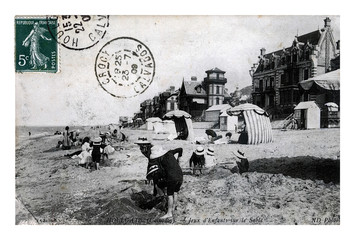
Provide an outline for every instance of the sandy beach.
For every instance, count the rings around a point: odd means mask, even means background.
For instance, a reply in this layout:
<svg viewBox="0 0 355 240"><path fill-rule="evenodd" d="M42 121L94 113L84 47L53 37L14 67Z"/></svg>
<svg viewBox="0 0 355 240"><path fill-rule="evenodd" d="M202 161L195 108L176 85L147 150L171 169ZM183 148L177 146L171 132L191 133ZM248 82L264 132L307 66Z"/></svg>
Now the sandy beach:
<svg viewBox="0 0 355 240"><path fill-rule="evenodd" d="M340 224L340 129L296 130L284 131L273 129L274 142L265 144L253 145L227 144L213 146L218 164L201 176L193 176L188 168L189 158L197 145L181 140L165 141L163 135L154 135L152 131L125 129L123 131L129 138L128 142L122 144L122 150L117 151L106 160L99 171L92 171L78 166L78 159L73 159L63 156L76 150L58 150L55 146L62 136L49 134L17 137L16 148L16 224L92 224L99 225L122 224L264 224ZM147 160L134 142L139 137L145 137L167 149L182 147L184 151L180 164L184 172L184 180L180 193L174 220L163 221L159 219L164 213L164 201L152 208L144 204L152 200L152 186L145 183ZM232 154L238 150L244 151L250 162L250 168L247 173L239 174L230 172L237 158ZM83 129L79 137L96 137L99 130ZM203 136L204 129L195 129L195 136Z"/></svg>

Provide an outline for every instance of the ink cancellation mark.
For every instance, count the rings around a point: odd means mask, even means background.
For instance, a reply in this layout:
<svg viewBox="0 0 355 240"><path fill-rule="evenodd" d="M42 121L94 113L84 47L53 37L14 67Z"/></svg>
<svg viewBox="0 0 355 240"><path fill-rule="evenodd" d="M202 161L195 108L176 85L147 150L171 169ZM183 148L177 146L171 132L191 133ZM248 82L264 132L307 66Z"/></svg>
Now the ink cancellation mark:
<svg viewBox="0 0 355 240"><path fill-rule="evenodd" d="M58 44L48 31L47 26L55 27L57 24L56 19L48 22L45 18L23 17L15 17L15 66L16 72L43 72L56 73L58 70Z"/></svg>
<svg viewBox="0 0 355 240"><path fill-rule="evenodd" d="M51 16L47 17L47 21L57 20L57 25L55 26L48 24L48 29L54 39L60 44L66 48L73 50L84 50L92 47L98 43L104 37L109 26L109 16L105 15L64 15L60 16Z"/></svg>
<svg viewBox="0 0 355 240"><path fill-rule="evenodd" d="M134 97L144 92L149 87L153 80L155 73L155 63L153 55L147 46L138 40L130 37L120 37L115 39L114 39L104 45L97 55L95 63L95 74L100 85L103 89L114 97L123 98L127 98Z"/></svg>

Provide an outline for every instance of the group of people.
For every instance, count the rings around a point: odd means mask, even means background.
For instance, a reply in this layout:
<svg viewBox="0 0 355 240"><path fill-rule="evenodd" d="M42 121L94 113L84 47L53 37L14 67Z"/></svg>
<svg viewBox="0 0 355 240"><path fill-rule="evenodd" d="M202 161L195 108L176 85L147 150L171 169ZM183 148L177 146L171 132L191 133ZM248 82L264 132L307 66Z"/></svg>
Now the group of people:
<svg viewBox="0 0 355 240"><path fill-rule="evenodd" d="M77 137L80 132L76 131L74 132L78 134L70 134L68 125L63 133L63 140L58 143L63 150L67 150L71 148L75 143L81 144L81 150L76 151L70 154L66 154L65 156L73 158L79 158L79 166L92 169L99 170L100 161L103 160L116 151L115 144L119 143L118 147L121 149L121 142L127 141L127 138L124 133L115 129L111 132L99 133L99 136L91 140L88 136L83 139L78 139Z"/></svg>
<svg viewBox="0 0 355 240"><path fill-rule="evenodd" d="M212 167L216 165L216 161L214 153L214 149L212 147L208 147L206 153L204 147L200 146L198 146L192 154L192 156L190 158L189 165L192 169L194 176L198 170L202 175L202 169L204 168L208 168Z"/></svg>
<svg viewBox="0 0 355 240"><path fill-rule="evenodd" d="M67 126L66 125L65 130L63 133L63 139L62 141L58 141L57 148L62 148L63 150L67 150L71 149L72 146L78 146L81 142L82 144L82 139L79 138L80 130L70 131L69 130L69 126ZM61 133L57 131L54 135L58 135L61 134Z"/></svg>

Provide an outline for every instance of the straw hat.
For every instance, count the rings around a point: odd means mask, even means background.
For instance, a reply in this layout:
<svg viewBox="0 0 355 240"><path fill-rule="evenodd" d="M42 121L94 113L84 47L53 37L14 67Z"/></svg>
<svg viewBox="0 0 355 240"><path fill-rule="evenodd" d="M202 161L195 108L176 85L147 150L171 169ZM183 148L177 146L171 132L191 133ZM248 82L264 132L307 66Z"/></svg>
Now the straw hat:
<svg viewBox="0 0 355 240"><path fill-rule="evenodd" d="M135 142L135 144L142 145L147 145L152 143L148 141L147 138L138 138L138 141Z"/></svg>
<svg viewBox="0 0 355 240"><path fill-rule="evenodd" d="M151 152L150 159L154 159L162 156L166 153L168 152L161 147L163 146L157 145L155 147L154 145L151 149Z"/></svg>
<svg viewBox="0 0 355 240"><path fill-rule="evenodd" d="M208 147L207 151L207 155L212 156L214 156L214 149L212 147Z"/></svg>
<svg viewBox="0 0 355 240"><path fill-rule="evenodd" d="M94 144L95 143L98 143L102 141L102 138L101 137L97 137L93 139Z"/></svg>
<svg viewBox="0 0 355 240"><path fill-rule="evenodd" d="M246 154L238 150L236 156L240 159L246 159L248 158L244 155Z"/></svg>
<svg viewBox="0 0 355 240"><path fill-rule="evenodd" d="M202 146L198 146L195 151L196 155L203 155L204 153L204 148Z"/></svg>

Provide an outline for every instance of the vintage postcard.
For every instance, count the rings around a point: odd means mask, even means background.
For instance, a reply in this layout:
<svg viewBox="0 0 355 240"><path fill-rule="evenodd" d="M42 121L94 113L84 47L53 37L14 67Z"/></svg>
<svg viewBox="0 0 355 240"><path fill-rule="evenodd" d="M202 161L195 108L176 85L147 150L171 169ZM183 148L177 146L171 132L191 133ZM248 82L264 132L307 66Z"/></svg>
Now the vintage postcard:
<svg viewBox="0 0 355 240"><path fill-rule="evenodd" d="M333 15L225 16L140 16L96 15L37 15L33 16L15 16L14 21L14 55L16 99L16 144L15 151L16 225L276 225L340 225L340 16Z"/></svg>

